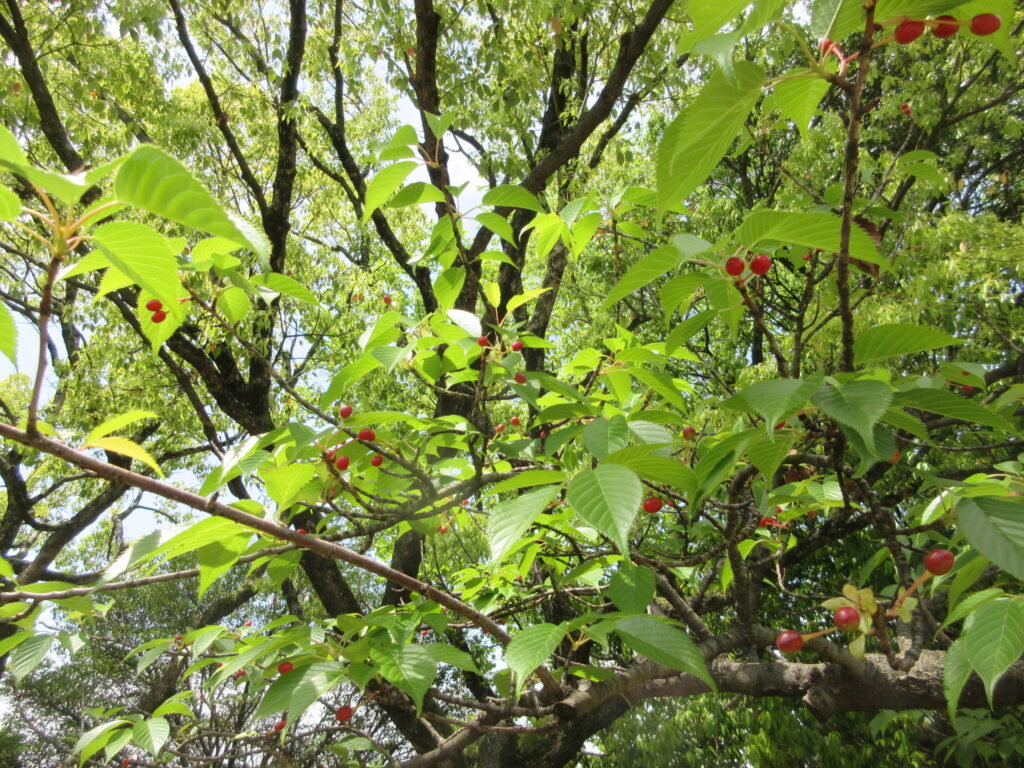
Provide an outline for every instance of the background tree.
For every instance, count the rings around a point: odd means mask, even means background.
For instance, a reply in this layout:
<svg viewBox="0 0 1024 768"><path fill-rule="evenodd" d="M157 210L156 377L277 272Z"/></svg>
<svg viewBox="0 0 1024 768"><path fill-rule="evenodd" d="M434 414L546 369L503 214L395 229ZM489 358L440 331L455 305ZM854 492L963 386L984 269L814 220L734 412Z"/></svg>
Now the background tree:
<svg viewBox="0 0 1024 768"><path fill-rule="evenodd" d="M572 765L600 743L610 765L627 764L620 741L671 709L683 729L702 711L737 732L778 720L808 761L851 758L847 742L872 734L864 761L892 749L910 764L937 750L960 761L1015 760L1021 733L1014 712L999 720L978 707L1019 705L1024 631L1020 432L1024 371L1021 326L1018 19L1012 2L931 1L784 3L566 5L308 2L5 3L0 9L2 120L0 350L24 370L0 385L4 512L0 524L0 651L7 667L13 747L41 765L69 761L188 765ZM773 763L773 746L757 741L730 749L729 760ZM918 738L898 732L906 712L933 711ZM833 736L810 733L811 716L836 723ZM850 631L812 637L835 621Z"/></svg>

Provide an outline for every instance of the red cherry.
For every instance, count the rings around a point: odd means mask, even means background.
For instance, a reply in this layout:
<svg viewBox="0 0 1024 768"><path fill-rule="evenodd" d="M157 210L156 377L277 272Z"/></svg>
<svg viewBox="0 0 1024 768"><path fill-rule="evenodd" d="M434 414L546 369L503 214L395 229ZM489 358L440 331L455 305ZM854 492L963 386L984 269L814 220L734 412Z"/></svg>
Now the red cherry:
<svg viewBox="0 0 1024 768"><path fill-rule="evenodd" d="M963 393L968 395L972 394L974 390L973 386L969 385L964 385L962 388Z"/></svg>
<svg viewBox="0 0 1024 768"><path fill-rule="evenodd" d="M819 50L822 55L826 55L836 46L835 42L829 39L822 39L818 45Z"/></svg>
<svg viewBox="0 0 1024 768"><path fill-rule="evenodd" d="M514 376L515 383L522 384L526 383L527 379L526 375L522 372L517 372Z"/></svg>
<svg viewBox="0 0 1024 768"><path fill-rule="evenodd" d="M240 669L235 672L233 676L235 680L239 679L245 675L245 670Z"/></svg>
<svg viewBox="0 0 1024 768"><path fill-rule="evenodd" d="M923 21L915 20L909 20L903 22L896 27L894 34L896 42L900 44L908 44L914 41L922 35L926 26Z"/></svg>
<svg viewBox="0 0 1024 768"><path fill-rule="evenodd" d="M510 422L513 426L519 426L520 424L520 420L518 416L515 416L511 417Z"/></svg>
<svg viewBox="0 0 1024 768"><path fill-rule="evenodd" d="M151 322L156 323L163 323L167 316L167 313L161 310L161 311L155 311L151 317Z"/></svg>
<svg viewBox="0 0 1024 768"><path fill-rule="evenodd" d="M771 267L771 259L765 254L756 254L750 262L750 268L753 273L758 275L762 275L768 272Z"/></svg>
<svg viewBox="0 0 1024 768"><path fill-rule="evenodd" d="M777 636L775 643L779 650L788 653L793 653L797 652L803 648L803 638L801 634L794 630L785 630Z"/></svg>
<svg viewBox="0 0 1024 768"><path fill-rule="evenodd" d="M652 514L659 512L664 507L664 502L659 497L650 497L645 499L642 505L645 512Z"/></svg>
<svg viewBox="0 0 1024 768"><path fill-rule="evenodd" d="M280 732L285 728L286 724L286 720L281 720L276 723L273 728L273 732Z"/></svg>
<svg viewBox="0 0 1024 768"><path fill-rule="evenodd" d="M421 630L421 635L428 635L430 630L428 629L425 629Z"/></svg>
<svg viewBox="0 0 1024 768"><path fill-rule="evenodd" d="M504 431L505 429L505 425L503 424L499 424L494 427L496 433L500 433Z"/></svg>
<svg viewBox="0 0 1024 768"><path fill-rule="evenodd" d="M477 342L480 347L485 347L489 346L489 340L484 336L480 336Z"/></svg>
<svg viewBox="0 0 1024 768"><path fill-rule="evenodd" d="M956 35L960 28L954 17L950 15L943 15L936 18L937 24L931 28L932 35L939 38L947 38ZM943 22L954 22L952 23L941 23Z"/></svg>
<svg viewBox="0 0 1024 768"><path fill-rule="evenodd" d="M742 274L746 267L744 260L736 256L732 256L726 261L725 268L727 273L732 276L738 276Z"/></svg>
<svg viewBox="0 0 1024 768"><path fill-rule="evenodd" d="M121 762L120 764L121 768L128 768L132 764L132 760L129 758L124 758Z"/></svg>
<svg viewBox="0 0 1024 768"><path fill-rule="evenodd" d="M176 635L174 639L175 639L176 642L180 642L183 640L183 636L181 635Z"/></svg>
<svg viewBox="0 0 1024 768"><path fill-rule="evenodd" d="M253 624L252 620L247 620L244 624L243 626L247 627L251 627Z"/></svg>
<svg viewBox="0 0 1024 768"><path fill-rule="evenodd" d="M277 670L279 674L286 674L294 669L294 664L289 661L283 661L278 665Z"/></svg>
<svg viewBox="0 0 1024 768"><path fill-rule="evenodd" d="M939 548L928 553L925 558L925 566L928 571L935 575L943 575L949 572L954 565L955 557L953 553L946 549Z"/></svg>
<svg viewBox="0 0 1024 768"><path fill-rule="evenodd" d="M759 527L767 527L770 523L774 519L766 516L762 516L759 521Z"/></svg>
<svg viewBox="0 0 1024 768"><path fill-rule="evenodd" d="M468 507L470 503L468 499L464 499L459 503L464 507Z"/></svg>
<svg viewBox="0 0 1024 768"><path fill-rule="evenodd" d="M697 430L692 426L688 426L690 425L684 427L682 432L684 439L688 440L692 440L697 434Z"/></svg>
<svg viewBox="0 0 1024 768"><path fill-rule="evenodd" d="M970 29L973 34L980 36L985 36L995 32L1001 27L1001 20L999 16L989 13L985 13L974 16L970 24Z"/></svg>
<svg viewBox="0 0 1024 768"><path fill-rule="evenodd" d="M521 340L514 340L511 345L511 349L514 351L519 351L523 348L524 344Z"/></svg>
<svg viewBox="0 0 1024 768"><path fill-rule="evenodd" d="M860 625L861 620L859 611L851 606L843 606L836 609L833 616L835 626L840 630L849 632L857 629Z"/></svg>
<svg viewBox="0 0 1024 768"><path fill-rule="evenodd" d="M160 311L163 307L162 302L158 299L150 299L145 305L146 309L152 312Z"/></svg>
<svg viewBox="0 0 1024 768"><path fill-rule="evenodd" d="M325 452L325 459L329 462L333 462L335 458L336 454L335 449L330 449Z"/></svg>
<svg viewBox="0 0 1024 768"><path fill-rule="evenodd" d="M370 461L371 465L378 467L382 466L383 460L383 456L378 454L373 456Z"/></svg>
<svg viewBox="0 0 1024 768"><path fill-rule="evenodd" d="M349 466L350 462L350 458L344 455L337 458L335 465L338 470L342 471L346 470Z"/></svg>
<svg viewBox="0 0 1024 768"><path fill-rule="evenodd" d="M303 534L303 535L307 534L307 530L303 528L300 528L295 531L299 534Z"/></svg>
<svg viewBox="0 0 1024 768"><path fill-rule="evenodd" d="M384 303L389 306L392 305L393 301L392 297L389 295L385 295L383 298Z"/></svg>
<svg viewBox="0 0 1024 768"><path fill-rule="evenodd" d="M811 259L811 253L808 252L803 255L803 260L808 261Z"/></svg>
<svg viewBox="0 0 1024 768"><path fill-rule="evenodd" d="M360 430L357 436L359 440L368 441L375 441L376 437L374 430L367 428L365 428Z"/></svg>
<svg viewBox="0 0 1024 768"><path fill-rule="evenodd" d="M349 405L343 405L339 410L339 414L342 419L348 419L352 415L353 411L353 407Z"/></svg>
<svg viewBox="0 0 1024 768"><path fill-rule="evenodd" d="M343 723L351 719L353 712L352 706L344 705L337 709L336 714L336 721Z"/></svg>
<svg viewBox="0 0 1024 768"><path fill-rule="evenodd" d="M442 534L446 533L449 529L444 525L442 524L437 527L437 532Z"/></svg>

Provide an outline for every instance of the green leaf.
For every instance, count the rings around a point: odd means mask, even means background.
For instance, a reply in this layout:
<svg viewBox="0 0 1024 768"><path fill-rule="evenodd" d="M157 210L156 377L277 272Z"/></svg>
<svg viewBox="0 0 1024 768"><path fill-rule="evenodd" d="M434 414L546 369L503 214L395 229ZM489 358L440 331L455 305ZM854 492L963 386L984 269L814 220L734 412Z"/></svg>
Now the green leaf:
<svg viewBox="0 0 1024 768"><path fill-rule="evenodd" d="M132 732L132 738L141 747L154 756L158 754L170 735L170 725L166 720L160 717L153 718L136 723Z"/></svg>
<svg viewBox="0 0 1024 768"><path fill-rule="evenodd" d="M123 414L115 416L90 431L85 440L86 444L120 429L130 424L143 419L156 419L160 417L154 412L138 410L134 410Z"/></svg>
<svg viewBox="0 0 1024 768"><path fill-rule="evenodd" d="M854 341L855 362L859 365L869 361L897 355L909 354L964 343L945 333L927 327L908 324L893 324L875 325L860 332Z"/></svg>
<svg viewBox="0 0 1024 768"><path fill-rule="evenodd" d="M16 356L17 336L17 327L6 305L0 302L0 350L12 363L17 364Z"/></svg>
<svg viewBox="0 0 1024 768"><path fill-rule="evenodd" d="M264 259L268 257L270 248L268 239L250 224L225 211L209 192L181 163L153 145L147 144L136 148L126 157L115 178L114 188L117 198L154 214L232 241L245 246Z"/></svg>
<svg viewBox="0 0 1024 768"><path fill-rule="evenodd" d="M469 336L473 338L477 338L482 335L482 329L480 321L476 316L471 313L464 310L454 309L450 309L445 313L449 319Z"/></svg>
<svg viewBox="0 0 1024 768"><path fill-rule="evenodd" d="M431 183L420 181L411 183L400 190L388 203L388 207L398 208L416 204L444 202L445 198L444 193Z"/></svg>
<svg viewBox="0 0 1024 768"><path fill-rule="evenodd" d="M547 506L561 492L561 485L541 488L521 495L511 500L502 502L491 512L487 526L488 541L492 552L492 561L499 561L509 551Z"/></svg>
<svg viewBox="0 0 1024 768"><path fill-rule="evenodd" d="M610 418L600 417L589 423L584 429L582 434L584 443L588 450L599 460L627 446L629 440L630 430L625 419L622 415L616 415Z"/></svg>
<svg viewBox="0 0 1024 768"><path fill-rule="evenodd" d="M735 400L739 400L747 411L764 417L767 429L771 430L785 417L790 416L802 407L820 385L822 377L818 375L806 381L798 379L776 379L758 382L737 393ZM731 398L728 405L733 405L735 401Z"/></svg>
<svg viewBox="0 0 1024 768"><path fill-rule="evenodd" d="M35 636L32 631L18 631L4 639L0 640L0 657L5 655L14 648L25 642ZM12 603L7 606L19 606L16 612L20 612L26 607L26 603Z"/></svg>
<svg viewBox="0 0 1024 768"><path fill-rule="evenodd" d="M450 645L437 643L432 643L421 645L431 656L435 662L448 664L457 668L479 674L480 672L472 658L469 654L461 650Z"/></svg>
<svg viewBox="0 0 1024 768"><path fill-rule="evenodd" d="M252 284L259 287L265 288L274 293L288 296L302 302L315 306L319 303L316 296L307 288L292 278L279 273L267 273L248 278Z"/></svg>
<svg viewBox="0 0 1024 768"><path fill-rule="evenodd" d="M0 557L0 577L1 577L13 580L14 576L14 570L10 563L4 558Z"/></svg>
<svg viewBox="0 0 1024 768"><path fill-rule="evenodd" d="M81 752L79 759L79 766L83 765L91 756L103 748L113 734L107 733L113 729L132 724L130 720L120 719L96 726L80 736L72 750L72 753Z"/></svg>
<svg viewBox="0 0 1024 768"><path fill-rule="evenodd" d="M680 38L678 51L683 52L692 50L697 43L710 37L719 31L723 26L732 21L750 4L750 0L724 0L720 2L698 2L690 3L685 7L693 27L692 31L684 31Z"/></svg>
<svg viewBox="0 0 1024 768"><path fill-rule="evenodd" d="M216 303L216 308L230 324L238 323L251 311L252 305L246 292L237 286L233 285L228 287L217 296Z"/></svg>
<svg viewBox="0 0 1024 768"><path fill-rule="evenodd" d="M961 693L972 672L971 664L968 657L965 639L961 636L947 650L944 668L943 686L950 717L955 717Z"/></svg>
<svg viewBox="0 0 1024 768"><path fill-rule="evenodd" d="M655 577L652 570L644 566L636 566L630 567L625 562L612 577L609 584L608 593L614 603L620 610L630 613L642 613L654 598L655 592Z"/></svg>
<svg viewBox="0 0 1024 768"><path fill-rule="evenodd" d="M892 390L887 384L876 380L862 380L842 383L836 386L822 385L811 398L827 416L852 429L863 439L869 451L875 452L874 426L886 412L892 399Z"/></svg>
<svg viewBox="0 0 1024 768"><path fill-rule="evenodd" d="M371 650L371 657L378 666L383 677L411 697L415 701L417 716L422 709L423 698L433 682L436 672L437 663L430 652L420 645L408 645L379 647Z"/></svg>
<svg viewBox="0 0 1024 768"><path fill-rule="evenodd" d="M708 684L713 692L716 688L700 651L692 640L680 630L651 616L641 616L622 619L617 622L615 630L629 647L650 659L664 666L694 675Z"/></svg>
<svg viewBox="0 0 1024 768"><path fill-rule="evenodd" d="M634 446L610 454L603 459L603 464L619 464L629 468L643 479L650 482L666 484L692 498L698 487L697 476L691 468L672 458L650 454L651 447L646 446Z"/></svg>
<svg viewBox="0 0 1024 768"><path fill-rule="evenodd" d="M181 700L194 696L194 692L190 691L183 691L173 695L165 701L153 711L152 717L161 717L167 714L177 714L189 717L194 717L194 712Z"/></svg>
<svg viewBox="0 0 1024 768"><path fill-rule="evenodd" d="M647 285L662 275L678 267L684 258L677 248L671 245L665 245L656 249L633 265L611 290L603 302L602 307L607 309L626 296Z"/></svg>
<svg viewBox="0 0 1024 768"><path fill-rule="evenodd" d="M793 212L762 209L750 212L736 232L737 239L747 248L754 249L761 241L780 241L810 248L818 248L828 253L838 253L840 249L840 238L841 220L839 216L824 212ZM850 256L877 265L887 270L889 266L879 253L874 241L861 227L852 227L850 239Z"/></svg>
<svg viewBox="0 0 1024 768"><path fill-rule="evenodd" d="M731 473L739 457L754 436L754 432L750 430L744 432L730 435L714 445L704 454L700 458L695 470L700 495L694 494L690 502L692 506L696 506L700 501L700 497L706 495L712 491L724 477Z"/></svg>
<svg viewBox="0 0 1024 768"><path fill-rule="evenodd" d="M819 77L799 76L777 83L772 90L771 101L780 111L785 118L792 121L801 133L806 132L821 100L831 84Z"/></svg>
<svg viewBox="0 0 1024 768"><path fill-rule="evenodd" d="M139 286L162 302L167 313L178 318L184 315L177 299L185 295L179 276L176 255L167 238L149 227L136 222L118 221L102 225L92 232L92 238L115 267L129 277Z"/></svg>
<svg viewBox="0 0 1024 768"><path fill-rule="evenodd" d="M496 207L516 207L540 213L542 209L535 195L519 185L506 184L497 186L489 190L483 195L482 203L486 205L492 205Z"/></svg>
<svg viewBox="0 0 1024 768"><path fill-rule="evenodd" d="M510 244L515 245L514 234L510 224L506 218L492 212L483 212L476 215L476 219L480 224L496 234L502 239Z"/></svg>
<svg viewBox="0 0 1024 768"><path fill-rule="evenodd" d="M603 464L595 469L584 470L574 477L567 491L567 500L580 517L614 542L623 554L629 553L628 534L639 509L642 493L642 485L636 474L624 466L613 464Z"/></svg>
<svg viewBox="0 0 1024 768"><path fill-rule="evenodd" d="M565 480L565 473L557 470L529 470L519 473L494 485L481 496L485 497L521 488L554 483L559 483Z"/></svg>
<svg viewBox="0 0 1024 768"><path fill-rule="evenodd" d="M234 535L241 531L251 533L251 529L227 519L218 517L208 517L181 530L163 543L153 548L153 544L160 541L161 536L165 531L156 532L138 541L135 546L139 548L139 553L133 553L132 565L137 565L159 557L170 559L196 550L206 545ZM179 530L177 526L170 531Z"/></svg>
<svg viewBox="0 0 1024 768"><path fill-rule="evenodd" d="M200 570L198 593L200 600L206 591L217 579L231 568L245 551L252 538L252 531L241 531L232 535L210 543L199 549L197 553Z"/></svg>
<svg viewBox="0 0 1024 768"><path fill-rule="evenodd" d="M266 483L267 494L282 508L288 507L295 499L303 487L313 479L316 471L312 464L289 464L282 467L261 471L261 475Z"/></svg>
<svg viewBox="0 0 1024 768"><path fill-rule="evenodd" d="M1024 605L1018 600L1005 599L983 604L974 614L973 624L963 638L966 654L972 666L984 683L988 699L991 706L994 686L1001 675L1024 654Z"/></svg>
<svg viewBox="0 0 1024 768"><path fill-rule="evenodd" d="M560 216L554 212L539 214L531 223L535 229L535 236L534 240L538 259L545 259L563 234L568 235L568 230Z"/></svg>
<svg viewBox="0 0 1024 768"><path fill-rule="evenodd" d="M278 676L267 690L253 718L256 719L287 710L289 722L297 722L304 712L321 696L342 682L345 678L346 665L338 662L319 662L296 668L286 674Z"/></svg>
<svg viewBox="0 0 1024 768"><path fill-rule="evenodd" d="M21 204L20 200L16 194L6 187L0 185L0 221L13 221L19 216L21 209Z"/></svg>
<svg viewBox="0 0 1024 768"><path fill-rule="evenodd" d="M440 309L447 310L452 308L464 284L466 273L464 267L453 267L442 272L434 283L434 292Z"/></svg>
<svg viewBox="0 0 1024 768"><path fill-rule="evenodd" d="M93 440L82 447L89 448L96 448L120 454L142 462L154 470L159 477L165 476L160 467L153 458L143 447L132 441L125 438L114 436L108 436Z"/></svg>
<svg viewBox="0 0 1024 768"><path fill-rule="evenodd" d="M762 474L766 478L771 478L793 446L794 442L792 438L781 437L773 439L762 435L747 448L747 457L750 461Z"/></svg>
<svg viewBox="0 0 1024 768"><path fill-rule="evenodd" d="M109 732L109 738L103 748L106 760L112 760L117 753L122 749L132 740L132 729L128 728L120 728Z"/></svg>
<svg viewBox="0 0 1024 768"><path fill-rule="evenodd" d="M659 205L663 210L679 203L704 182L724 155L742 128L750 111L760 96L765 77L764 71L755 64L746 61L735 64L735 83L731 83L723 72L715 72L701 92L667 127L657 150L657 181Z"/></svg>
<svg viewBox="0 0 1024 768"><path fill-rule="evenodd" d="M366 190L362 222L367 222L375 211L386 203L408 176L417 166L416 161L404 161L387 166L380 170L368 184Z"/></svg>
<svg viewBox="0 0 1024 768"><path fill-rule="evenodd" d="M20 682L38 666L56 640L56 636L47 634L37 634L22 642L11 653L8 663L8 667L15 681Z"/></svg>
<svg viewBox="0 0 1024 768"><path fill-rule="evenodd" d="M528 676L546 661L558 646L568 630L562 625L558 626L543 622L529 627L515 634L504 650L506 662L515 675L516 689L516 697L524 689Z"/></svg>
<svg viewBox="0 0 1024 768"><path fill-rule="evenodd" d="M1024 579L1024 501L989 497L960 498L956 505L957 517L960 529L972 545L996 565L1019 579Z"/></svg>
<svg viewBox="0 0 1024 768"><path fill-rule="evenodd" d="M1013 433L1015 429L1007 420L986 407L964 397L945 390L931 389L914 389L896 393L894 400L895 404L908 408L912 408L980 424Z"/></svg>

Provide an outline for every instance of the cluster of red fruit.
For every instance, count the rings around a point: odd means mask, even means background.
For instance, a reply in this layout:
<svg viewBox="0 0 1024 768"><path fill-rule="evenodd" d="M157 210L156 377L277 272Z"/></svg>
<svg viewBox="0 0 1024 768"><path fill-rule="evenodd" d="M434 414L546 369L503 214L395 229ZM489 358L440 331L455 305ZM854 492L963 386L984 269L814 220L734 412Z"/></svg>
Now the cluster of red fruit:
<svg viewBox="0 0 1024 768"><path fill-rule="evenodd" d="M522 350L524 346L524 342L517 339L512 342L510 347L513 352L518 352ZM480 336L477 341L478 345L482 348L489 348L491 344L490 340L485 336ZM514 381L519 384L525 384L527 380L526 375L522 372L518 372L514 374Z"/></svg>
<svg viewBox="0 0 1024 768"><path fill-rule="evenodd" d="M989 13L977 14L968 22L962 22L950 15L943 15L933 19L919 20L907 19L899 23L894 31L893 38L898 44L908 44L918 39L924 32L927 27L931 30L932 35L938 38L948 38L957 34L961 26L968 26L972 34L979 36L987 36L997 31L1001 25L1001 20L999 16Z"/></svg>
<svg viewBox="0 0 1024 768"><path fill-rule="evenodd" d="M836 630L851 632L857 630L861 623L861 612L851 606L841 606L835 610L833 615L834 627L814 633L802 634L795 630L785 630L777 636L775 643L779 650L788 653L794 653L803 649L805 640L814 638ZM953 568L955 557L951 551L940 548L930 551L925 558L925 571L897 601L898 606L932 575L944 575ZM894 615L891 608L888 615Z"/></svg>
<svg viewBox="0 0 1024 768"><path fill-rule="evenodd" d="M153 313L150 318L152 323L161 323L166 319L167 314L163 309L162 302L158 299L151 299L145 305L146 309Z"/></svg>
<svg viewBox="0 0 1024 768"><path fill-rule="evenodd" d="M749 263L750 271L756 275L765 275L770 269L772 263L770 257L765 254L756 254L751 258ZM742 258L738 256L732 256L726 261L725 266L726 272L731 276L737 277L744 273L748 263Z"/></svg>
<svg viewBox="0 0 1024 768"><path fill-rule="evenodd" d="M337 456L337 449L330 449L325 452L325 457L328 462L334 462L337 469L341 471L348 469L350 462L350 458L345 455ZM357 433L357 440L372 442L376 440L376 435L374 430L367 428L363 428ZM353 413L353 408L349 405L343 405L339 410L340 417L344 420L349 418ZM382 455L376 453L370 460L371 465L375 467L380 467L383 463L384 459Z"/></svg>

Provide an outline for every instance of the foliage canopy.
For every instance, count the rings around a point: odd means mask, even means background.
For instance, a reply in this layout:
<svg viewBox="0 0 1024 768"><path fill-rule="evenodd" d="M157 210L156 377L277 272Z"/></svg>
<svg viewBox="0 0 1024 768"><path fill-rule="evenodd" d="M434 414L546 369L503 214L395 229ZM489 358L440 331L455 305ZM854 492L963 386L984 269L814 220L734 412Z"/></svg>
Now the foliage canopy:
<svg viewBox="0 0 1024 768"><path fill-rule="evenodd" d="M11 764L265 765L491 766L777 764L927 764L933 751L967 764L1019 762L1024 742L1014 711L1024 690L1024 528L1022 231L1020 13L1009 0L948 0L536 3L175 0L130 2L6 0L0 10L0 172L0 352L9 359L0 388L0 647L10 730L0 748ZM928 578L924 555L939 547L956 555L951 571ZM860 623L849 632L830 631L833 610L854 608ZM922 18L924 36L900 46L892 30ZM774 641L787 628L802 633L799 652L782 654ZM972 18L997 14L995 33L971 34ZM933 35L942 15L964 27L951 37ZM692 733L693 749L675 750L673 738ZM772 730L793 734L784 754Z"/></svg>

